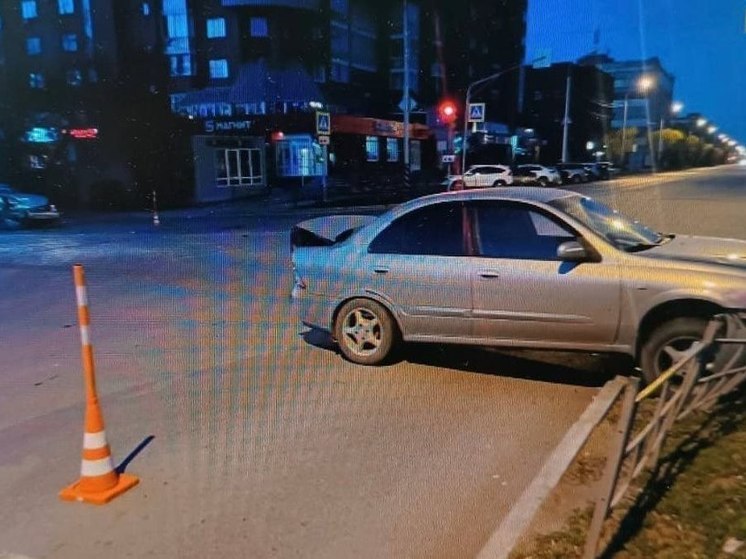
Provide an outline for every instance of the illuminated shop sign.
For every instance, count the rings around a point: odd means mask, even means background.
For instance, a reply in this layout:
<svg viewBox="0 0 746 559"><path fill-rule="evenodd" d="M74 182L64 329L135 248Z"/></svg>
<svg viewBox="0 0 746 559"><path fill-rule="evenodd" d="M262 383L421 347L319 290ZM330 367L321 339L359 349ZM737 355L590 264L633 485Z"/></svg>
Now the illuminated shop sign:
<svg viewBox="0 0 746 559"><path fill-rule="evenodd" d="M24 140L29 143L53 143L59 141L59 133L56 128L44 127L33 127L25 132L24 136Z"/></svg>

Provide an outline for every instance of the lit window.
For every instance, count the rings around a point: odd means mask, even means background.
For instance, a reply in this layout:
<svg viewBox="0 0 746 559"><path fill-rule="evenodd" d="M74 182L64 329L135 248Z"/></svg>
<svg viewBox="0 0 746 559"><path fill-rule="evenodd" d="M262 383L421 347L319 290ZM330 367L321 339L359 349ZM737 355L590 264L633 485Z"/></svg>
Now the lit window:
<svg viewBox="0 0 746 559"><path fill-rule="evenodd" d="M218 38L226 36L226 24L224 18L211 18L206 21L207 31L207 38Z"/></svg>
<svg viewBox="0 0 746 559"><path fill-rule="evenodd" d="M59 14L63 15L68 14L74 14L74 0L58 0L58 4Z"/></svg>
<svg viewBox="0 0 746 559"><path fill-rule="evenodd" d="M225 59L219 59L215 60L209 60L209 74L211 78L228 78L229 74L228 69L228 61Z"/></svg>
<svg viewBox="0 0 746 559"><path fill-rule="evenodd" d="M188 76L192 75L192 66L191 55L187 54L185 55L174 55L169 57L170 61L170 75L173 77L184 76Z"/></svg>
<svg viewBox="0 0 746 559"><path fill-rule="evenodd" d="M26 41L27 55L37 55L41 53L41 38L37 37L29 37Z"/></svg>
<svg viewBox="0 0 746 559"><path fill-rule="evenodd" d="M43 75L40 73L29 73L29 87L37 89L43 89L45 86L45 81Z"/></svg>
<svg viewBox="0 0 746 559"><path fill-rule="evenodd" d="M24 0L21 4L22 17L26 20L38 17L37 16L37 4L35 0Z"/></svg>
<svg viewBox="0 0 746 559"><path fill-rule="evenodd" d="M76 52L78 49L77 35L73 33L68 34L64 34L62 37L62 47L64 51L69 52Z"/></svg>
<svg viewBox="0 0 746 559"><path fill-rule="evenodd" d="M252 17L250 21L250 29L252 37L268 37L268 26L267 19L263 17Z"/></svg>
<svg viewBox="0 0 746 559"><path fill-rule="evenodd" d="M142 12L143 16L149 16L150 14L150 6L148 2L143 2L142 5Z"/></svg>
<svg viewBox="0 0 746 559"><path fill-rule="evenodd" d="M379 159L378 137L374 136L366 136L366 155L367 161L378 161Z"/></svg>
<svg viewBox="0 0 746 559"><path fill-rule="evenodd" d="M82 85L82 74L80 70L74 69L66 72L66 80L68 85L76 87Z"/></svg>
<svg viewBox="0 0 746 559"><path fill-rule="evenodd" d="M168 37L172 39L189 37L189 21L187 15L168 15L166 18L166 24Z"/></svg>
<svg viewBox="0 0 746 559"><path fill-rule="evenodd" d="M387 162L397 162L399 159L399 151L398 140L395 138L387 138L386 142L387 144Z"/></svg>
<svg viewBox="0 0 746 559"><path fill-rule="evenodd" d="M216 175L216 186L221 187L263 185L264 181L261 149L252 148L243 148L239 149L221 149L215 151Z"/></svg>

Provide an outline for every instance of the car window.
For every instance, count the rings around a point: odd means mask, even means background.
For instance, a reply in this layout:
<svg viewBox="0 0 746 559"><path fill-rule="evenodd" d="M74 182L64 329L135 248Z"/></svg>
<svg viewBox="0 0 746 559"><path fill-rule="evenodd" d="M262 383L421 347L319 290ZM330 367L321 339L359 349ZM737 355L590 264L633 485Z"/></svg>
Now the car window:
<svg viewBox="0 0 746 559"><path fill-rule="evenodd" d="M497 202L474 202L469 205L469 213L475 237L475 245L478 255L491 258L500 258L542 260L557 260L557 248L561 243L575 238L575 234L558 222L540 212L519 204L508 204Z"/></svg>
<svg viewBox="0 0 746 559"><path fill-rule="evenodd" d="M389 226L376 236L369 246L368 252L375 253L423 255L459 256L464 255L462 208L461 203L441 203L414 210L394 220Z"/></svg>

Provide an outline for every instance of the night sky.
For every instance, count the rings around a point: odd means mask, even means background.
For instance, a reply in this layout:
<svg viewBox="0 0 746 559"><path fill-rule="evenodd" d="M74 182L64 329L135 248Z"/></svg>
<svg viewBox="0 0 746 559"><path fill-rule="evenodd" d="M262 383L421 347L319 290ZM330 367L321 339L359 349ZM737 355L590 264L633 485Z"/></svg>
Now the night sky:
<svg viewBox="0 0 746 559"><path fill-rule="evenodd" d="M675 76L674 99L685 103L684 113L699 112L719 127L718 133L723 132L743 144L746 140L746 0L530 0L526 52L527 61L535 60L539 51L550 50L552 62L572 61L594 50L594 39L599 38L599 50L618 60L637 59L658 56L667 70Z"/></svg>

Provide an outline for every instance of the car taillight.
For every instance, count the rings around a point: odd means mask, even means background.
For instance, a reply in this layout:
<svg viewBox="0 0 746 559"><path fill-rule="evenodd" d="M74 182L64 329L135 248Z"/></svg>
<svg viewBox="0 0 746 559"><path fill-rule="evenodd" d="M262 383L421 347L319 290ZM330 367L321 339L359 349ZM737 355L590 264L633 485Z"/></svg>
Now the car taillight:
<svg viewBox="0 0 746 559"><path fill-rule="evenodd" d="M57 212L57 209L55 205L51 203L49 207L51 212Z"/></svg>

